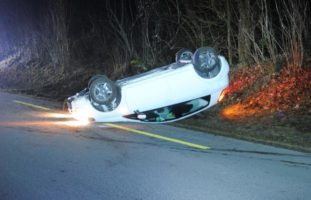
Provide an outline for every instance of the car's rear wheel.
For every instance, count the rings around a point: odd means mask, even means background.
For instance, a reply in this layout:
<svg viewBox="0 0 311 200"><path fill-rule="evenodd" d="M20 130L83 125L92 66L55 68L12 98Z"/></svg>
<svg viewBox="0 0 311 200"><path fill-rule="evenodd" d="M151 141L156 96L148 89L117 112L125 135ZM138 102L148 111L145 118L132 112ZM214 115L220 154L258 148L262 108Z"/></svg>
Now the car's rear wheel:
<svg viewBox="0 0 311 200"><path fill-rule="evenodd" d="M98 77L91 82L89 86L89 90L90 96L91 99L98 104L109 104L115 100L117 95L117 86L109 79L105 76L101 75L102 76Z"/></svg>
<svg viewBox="0 0 311 200"><path fill-rule="evenodd" d="M196 50L193 56L193 58L192 62L196 71L201 77L206 78L212 78L216 76L217 76L220 71L221 65L218 55L214 49L210 47L203 47Z"/></svg>
<svg viewBox="0 0 311 200"><path fill-rule="evenodd" d="M182 65L187 64L192 62L193 52L191 49L184 48L180 50L176 53L175 60L177 64Z"/></svg>

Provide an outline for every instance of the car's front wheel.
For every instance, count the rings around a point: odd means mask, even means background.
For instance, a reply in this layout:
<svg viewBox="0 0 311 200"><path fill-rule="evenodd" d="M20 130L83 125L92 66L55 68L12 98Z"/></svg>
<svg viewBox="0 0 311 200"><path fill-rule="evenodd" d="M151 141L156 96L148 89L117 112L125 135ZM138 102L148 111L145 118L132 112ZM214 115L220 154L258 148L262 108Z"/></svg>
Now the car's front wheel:
<svg viewBox="0 0 311 200"><path fill-rule="evenodd" d="M114 82L113 82L105 76L101 76L97 78L90 83L89 88L90 98L95 102L98 104L109 104L115 100L117 95L117 87Z"/></svg>
<svg viewBox="0 0 311 200"><path fill-rule="evenodd" d="M192 62L196 71L201 77L206 78L212 78L216 76L217 76L220 71L221 65L220 60L218 57L218 55L214 49L210 47L203 47L196 50L193 56L193 60Z"/></svg>

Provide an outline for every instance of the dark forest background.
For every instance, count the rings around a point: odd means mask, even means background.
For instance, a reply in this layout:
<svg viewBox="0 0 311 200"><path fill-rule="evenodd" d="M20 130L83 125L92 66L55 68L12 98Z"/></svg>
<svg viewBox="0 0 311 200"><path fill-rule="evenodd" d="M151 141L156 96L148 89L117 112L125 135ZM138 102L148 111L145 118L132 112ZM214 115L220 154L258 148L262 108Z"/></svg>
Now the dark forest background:
<svg viewBox="0 0 311 200"><path fill-rule="evenodd" d="M231 65L248 66L253 64L270 63L271 70L277 70L286 65L295 68L301 68L308 59L310 44L310 5L308 0L293 1L289 0L279 1L259 0L255 1L247 0L132 0L40 0L0 0L0 60L11 57L15 59L10 60L6 59L6 70L0 68L2 75L2 84L28 88L53 84L71 76L81 79L82 73L86 80L90 74L100 71L115 79L147 70L173 61L175 52L184 47L195 49L202 46L211 46L226 57Z"/></svg>

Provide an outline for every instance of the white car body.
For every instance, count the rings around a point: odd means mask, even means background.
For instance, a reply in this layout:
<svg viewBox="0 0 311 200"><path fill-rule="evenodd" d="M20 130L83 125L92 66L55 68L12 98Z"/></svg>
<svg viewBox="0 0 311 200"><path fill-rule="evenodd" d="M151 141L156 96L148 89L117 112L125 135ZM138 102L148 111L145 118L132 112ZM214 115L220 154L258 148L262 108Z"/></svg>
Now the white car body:
<svg viewBox="0 0 311 200"><path fill-rule="evenodd" d="M145 73L117 81L116 82L120 92L121 99L118 105L114 110L104 112L97 110L92 104L87 91L85 94L78 94L69 98L71 103L70 113L77 119L91 119L96 122L151 122L160 123L171 122L185 118L207 109L216 104L223 90L228 86L229 80L228 76L229 66L226 60L223 56L218 56L221 64L220 71L218 75L210 79L199 76L192 63L184 64L183 66L179 66L175 63L149 71ZM197 104L199 110L194 109L181 116L168 119L151 118L148 120L148 114L158 114L158 108L162 112L164 107L166 109L176 105L183 106L183 102L187 105ZM200 99L202 97L206 98Z"/></svg>

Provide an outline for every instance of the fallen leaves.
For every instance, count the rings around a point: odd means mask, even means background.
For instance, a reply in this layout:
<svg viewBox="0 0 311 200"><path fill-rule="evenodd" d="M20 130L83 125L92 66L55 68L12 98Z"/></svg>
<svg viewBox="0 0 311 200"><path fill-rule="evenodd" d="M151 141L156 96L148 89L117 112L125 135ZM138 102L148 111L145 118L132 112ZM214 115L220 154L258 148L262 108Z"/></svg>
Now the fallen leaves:
<svg viewBox="0 0 311 200"><path fill-rule="evenodd" d="M311 68L303 69L295 69L287 67L283 68L278 75L265 73L260 66L256 66L253 68L245 68L240 71L237 71L232 75L227 94L229 105L225 107L222 113L227 119L240 119L255 116L260 116L277 112L288 112L301 109L308 110L310 111L311 103ZM261 84L260 88L255 88L255 80ZM250 95L240 95L246 93Z"/></svg>

